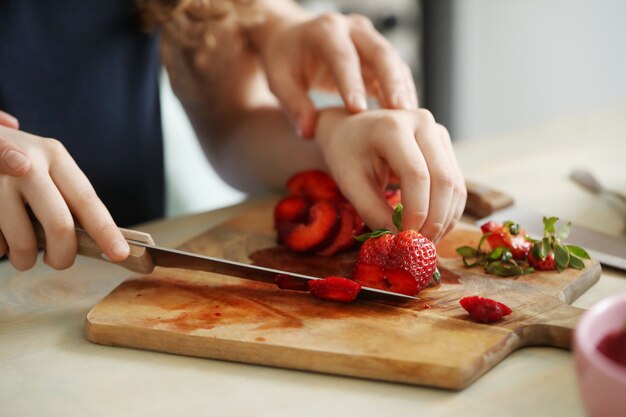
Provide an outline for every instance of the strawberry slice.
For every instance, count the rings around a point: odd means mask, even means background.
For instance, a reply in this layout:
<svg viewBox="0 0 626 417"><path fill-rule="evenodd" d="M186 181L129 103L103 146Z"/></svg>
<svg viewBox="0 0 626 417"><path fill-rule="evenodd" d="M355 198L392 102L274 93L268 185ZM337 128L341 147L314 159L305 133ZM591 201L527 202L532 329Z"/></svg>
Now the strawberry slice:
<svg viewBox="0 0 626 417"><path fill-rule="evenodd" d="M391 251L395 241L395 236L389 232L376 237L371 237L366 240L360 248L353 272L353 279L365 286L386 290L389 288L389 283L385 280L384 271L385 266L390 251Z"/></svg>
<svg viewBox="0 0 626 417"><path fill-rule="evenodd" d="M276 206L274 212L274 226L277 233L277 239L278 243L282 243L284 239L293 229L297 224L306 222L311 204L307 198L298 196L289 196L280 200Z"/></svg>
<svg viewBox="0 0 626 417"><path fill-rule="evenodd" d="M340 226L336 237L332 243L321 251L317 252L319 255L326 256L330 256L336 253L350 248L355 242L354 238L355 234L354 226L355 224L354 211L348 203L340 203Z"/></svg>
<svg viewBox="0 0 626 417"><path fill-rule="evenodd" d="M310 208L307 222L298 224L289 231L283 238L285 244L292 250L296 252L313 252L321 250L331 243L335 238L337 234L340 222L340 215L338 206L336 202L329 200L315 202Z"/></svg>
<svg viewBox="0 0 626 417"><path fill-rule="evenodd" d="M323 171L317 170L307 170L294 175L288 180L287 185L291 195L302 196L307 197L314 201L318 201L328 199L339 200L343 200L344 198L333 178Z"/></svg>
<svg viewBox="0 0 626 417"><path fill-rule="evenodd" d="M385 277L391 286L388 290L410 295L415 295L428 285L436 270L437 264L437 256L434 244L424 236L415 230L407 230L401 232L397 235L392 249L389 254L385 267Z"/></svg>
<svg viewBox="0 0 626 417"><path fill-rule="evenodd" d="M274 283L281 289L293 290L300 291L308 291L308 282L301 281L290 276L282 274L278 274L274 279Z"/></svg>
<svg viewBox="0 0 626 417"><path fill-rule="evenodd" d="M481 226L482 233L490 233L486 240L492 250L498 247L504 247L510 250L513 258L520 260L526 259L532 247L532 243L527 238L527 232L514 222L508 221L503 224L500 224L494 221L489 221Z"/></svg>
<svg viewBox="0 0 626 417"><path fill-rule="evenodd" d="M491 299L478 296L470 296L462 298L459 302L464 309L469 313L470 317L475 321L483 323L489 323L497 321L512 313L512 310L506 305L500 302Z"/></svg>
<svg viewBox="0 0 626 417"><path fill-rule="evenodd" d="M329 277L322 279L310 281L308 283L309 290L314 297L326 300L347 303L354 301L361 289L361 285L354 281L343 277L335 276L329 276Z"/></svg>

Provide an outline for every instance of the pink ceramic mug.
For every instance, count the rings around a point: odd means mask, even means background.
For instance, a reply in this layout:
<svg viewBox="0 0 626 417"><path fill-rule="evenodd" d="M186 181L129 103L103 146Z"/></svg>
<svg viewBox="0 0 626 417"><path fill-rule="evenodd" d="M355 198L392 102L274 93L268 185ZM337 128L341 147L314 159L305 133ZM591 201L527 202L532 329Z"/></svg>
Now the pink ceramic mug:
<svg viewBox="0 0 626 417"><path fill-rule="evenodd" d="M597 350L597 346L606 335L622 328L626 319L626 292L609 297L593 306L590 310L584 313L577 325L574 334L574 352L575 356L579 389L587 412L590 417L626 417L626 368L614 362Z"/></svg>

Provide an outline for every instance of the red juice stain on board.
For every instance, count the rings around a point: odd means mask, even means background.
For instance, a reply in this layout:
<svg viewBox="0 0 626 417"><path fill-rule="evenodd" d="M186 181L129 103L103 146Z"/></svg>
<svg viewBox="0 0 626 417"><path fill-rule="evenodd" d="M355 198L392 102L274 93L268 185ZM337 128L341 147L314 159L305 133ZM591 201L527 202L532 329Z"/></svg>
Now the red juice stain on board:
<svg viewBox="0 0 626 417"><path fill-rule="evenodd" d="M285 247L274 247L256 251L249 255L253 265L255 265L318 277L324 277L332 275L351 277L358 250L354 250L346 252L330 257L315 255L305 255L295 254Z"/></svg>

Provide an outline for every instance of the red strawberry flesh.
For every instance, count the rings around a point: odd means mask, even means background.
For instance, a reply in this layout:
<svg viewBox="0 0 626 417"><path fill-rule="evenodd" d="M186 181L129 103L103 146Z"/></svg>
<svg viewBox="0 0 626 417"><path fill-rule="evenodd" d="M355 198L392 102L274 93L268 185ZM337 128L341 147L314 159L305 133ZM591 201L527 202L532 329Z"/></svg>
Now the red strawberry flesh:
<svg viewBox="0 0 626 417"><path fill-rule="evenodd" d="M296 252L314 252L322 249L331 243L334 239L337 233L340 221L340 216L337 204L333 201L326 200L317 202L310 208L307 222L296 225L284 238L285 244L292 250Z"/></svg>
<svg viewBox="0 0 626 417"><path fill-rule="evenodd" d="M404 271L409 274L403 274L393 273L393 277L396 286L401 285L401 288L406 289L411 288L415 285L416 291L412 293L404 293L410 295L414 295L428 285L436 269L437 263L437 256L434 244L428 239L415 230L406 230L397 235L392 249L385 265L385 271L387 279L392 286L389 291L394 291L394 282L391 281L389 274L393 271ZM407 281L401 284L397 281L403 279Z"/></svg>
<svg viewBox="0 0 626 417"><path fill-rule="evenodd" d="M323 256L331 256L338 252L345 250L351 247L355 241L354 238L355 235L354 230L354 221L355 223L353 212L347 208L348 203L341 203L339 208L340 212L340 224L337 235L331 244L317 253Z"/></svg>
<svg viewBox="0 0 626 417"><path fill-rule="evenodd" d="M329 199L341 200L343 197L337 185L331 176L322 171L316 170L307 170L294 175L287 181L287 187L292 195L307 197L314 201Z"/></svg>
<svg viewBox="0 0 626 417"><path fill-rule="evenodd" d="M509 307L502 303L491 299L478 296L471 296L461 299L460 302L461 306L468 312L472 320L482 323L489 323L497 321L512 313L512 311Z"/></svg>
<svg viewBox="0 0 626 417"><path fill-rule="evenodd" d="M317 280L309 281L308 284L309 290L313 296L325 300L346 303L354 301L361 289L361 285L354 281L343 277L335 276L331 276L326 278Z"/></svg>

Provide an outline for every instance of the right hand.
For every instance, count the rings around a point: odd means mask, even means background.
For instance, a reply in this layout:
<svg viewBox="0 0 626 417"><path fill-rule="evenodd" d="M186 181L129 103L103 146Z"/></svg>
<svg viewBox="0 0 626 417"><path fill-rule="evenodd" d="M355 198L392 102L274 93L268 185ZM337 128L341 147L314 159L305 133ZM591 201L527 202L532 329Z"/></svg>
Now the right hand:
<svg viewBox="0 0 626 417"><path fill-rule="evenodd" d="M31 268L36 262L38 246L34 230L26 208L27 204L43 227L46 237L45 263L56 269L65 269L73 264L77 251L77 245L74 223L74 216L103 251L106 256L115 262L125 260L129 253L129 246L87 178L61 143L56 140L39 137L16 129L17 123L7 128L7 123L0 121L0 200L0 258L7 254L13 266L20 271ZM11 160L15 161L13 151L21 154L25 163L16 173Z"/></svg>

